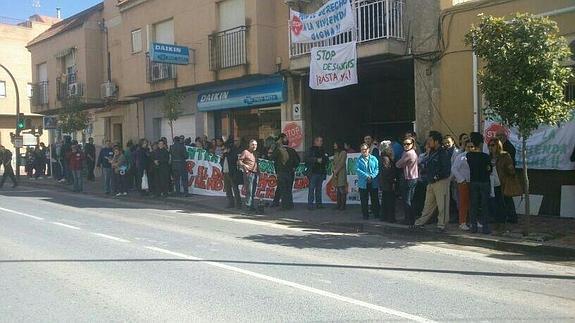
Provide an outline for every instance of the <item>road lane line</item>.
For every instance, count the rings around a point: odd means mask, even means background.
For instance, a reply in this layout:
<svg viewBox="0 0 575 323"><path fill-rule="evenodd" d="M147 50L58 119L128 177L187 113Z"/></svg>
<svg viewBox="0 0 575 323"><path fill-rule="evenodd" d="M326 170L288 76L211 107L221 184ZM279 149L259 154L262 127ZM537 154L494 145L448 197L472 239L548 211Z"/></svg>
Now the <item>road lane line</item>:
<svg viewBox="0 0 575 323"><path fill-rule="evenodd" d="M185 259L194 260L207 265L234 272L286 286L305 291L314 294L337 300L343 302L355 305L398 317L417 322L425 322L429 323L434 321L426 318L395 310L374 304L333 293L304 285L281 279L236 267L211 261L207 261L201 258L196 257L156 247L146 246L147 249Z"/></svg>
<svg viewBox="0 0 575 323"><path fill-rule="evenodd" d="M108 239L120 242L123 242L127 243L131 241L124 239L117 237L112 236L100 233L93 233L94 235Z"/></svg>
<svg viewBox="0 0 575 323"><path fill-rule="evenodd" d="M68 228L76 230L81 230L81 228L66 224L58 222L50 222L53 224Z"/></svg>
<svg viewBox="0 0 575 323"><path fill-rule="evenodd" d="M38 220L44 220L44 218L35 216L28 214L17 211L4 208L0 207L0 211L3 211L19 215L27 217Z"/></svg>

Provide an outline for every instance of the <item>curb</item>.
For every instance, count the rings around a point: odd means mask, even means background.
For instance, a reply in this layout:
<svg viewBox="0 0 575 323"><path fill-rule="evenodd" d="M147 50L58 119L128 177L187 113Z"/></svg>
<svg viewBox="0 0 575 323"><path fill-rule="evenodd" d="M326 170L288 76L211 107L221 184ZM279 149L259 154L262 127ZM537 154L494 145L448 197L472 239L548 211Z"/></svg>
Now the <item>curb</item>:
<svg viewBox="0 0 575 323"><path fill-rule="evenodd" d="M317 228L326 228L335 231L349 233L389 234L403 239L407 238L411 241L427 241L431 240L444 242L457 245L479 247L502 251L551 257L570 258L575 258L575 248L549 245L542 243L519 241L483 236L470 236L448 233L438 233L425 230L414 230L402 225L390 224L382 222L378 223L370 222L316 222L297 219L302 224L313 226ZM220 213L243 215L250 215L233 209L228 209L199 201L195 201L193 197L186 200L176 197L168 197L162 200L145 198L132 195L117 200L150 204L175 205L188 207L194 206ZM71 192L66 186L55 183L36 181L32 183L20 181L20 186L29 187L39 186L48 187L56 187L67 192ZM101 197L110 197L100 193L88 192L84 194Z"/></svg>

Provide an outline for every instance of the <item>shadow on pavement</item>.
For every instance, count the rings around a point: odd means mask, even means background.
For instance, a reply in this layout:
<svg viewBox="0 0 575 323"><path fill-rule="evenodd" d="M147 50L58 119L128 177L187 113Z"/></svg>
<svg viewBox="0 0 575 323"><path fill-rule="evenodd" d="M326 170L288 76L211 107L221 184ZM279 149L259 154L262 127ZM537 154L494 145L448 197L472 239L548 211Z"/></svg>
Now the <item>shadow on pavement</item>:
<svg viewBox="0 0 575 323"><path fill-rule="evenodd" d="M272 262L246 261L232 260L204 259L200 260L190 259L155 258L151 259L43 259L31 260L0 260L0 264L50 263L108 263L112 262L121 263L129 263L170 262L211 263L256 265L275 266L300 267L323 268L384 271L406 272L423 273L432 273L452 275L475 276L496 277L519 278L553 279L566 280L575 280L575 276L565 275L531 274L472 271L433 269L372 266L341 265L333 264L294 263Z"/></svg>

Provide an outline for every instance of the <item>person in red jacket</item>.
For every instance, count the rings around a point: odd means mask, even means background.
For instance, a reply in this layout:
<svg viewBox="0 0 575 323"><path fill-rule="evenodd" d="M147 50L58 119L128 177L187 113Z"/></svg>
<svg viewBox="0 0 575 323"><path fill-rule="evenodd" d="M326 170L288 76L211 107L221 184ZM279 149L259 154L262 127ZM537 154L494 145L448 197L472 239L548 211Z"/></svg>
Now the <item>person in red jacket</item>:
<svg viewBox="0 0 575 323"><path fill-rule="evenodd" d="M69 164L70 171L72 172L73 178L74 192L83 192L83 181L82 176L83 164L85 160L85 155L80 149L78 145L73 145L71 150L66 156L68 160Z"/></svg>

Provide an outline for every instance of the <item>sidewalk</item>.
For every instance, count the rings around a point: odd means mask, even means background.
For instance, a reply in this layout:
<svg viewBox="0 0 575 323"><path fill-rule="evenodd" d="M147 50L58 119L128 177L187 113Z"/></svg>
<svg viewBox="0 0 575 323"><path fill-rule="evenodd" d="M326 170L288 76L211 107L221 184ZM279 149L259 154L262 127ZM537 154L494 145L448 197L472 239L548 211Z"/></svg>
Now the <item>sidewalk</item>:
<svg viewBox="0 0 575 323"><path fill-rule="evenodd" d="M225 209L226 201L224 197L203 196L195 195L189 198L177 197L169 197L161 200L133 192L127 196L118 197L118 199L144 203L163 203L185 207L207 209L220 213L232 214L236 213L244 218L274 222L292 226L305 227L334 230L339 232L381 234L394 235L410 241L419 242L443 242L460 245L481 247L499 250L548 257L562 257L575 258L575 219L569 219L554 217L533 216L531 220L531 229L536 232L527 237L521 235L521 226L526 220L526 216L519 216L519 224L509 224L505 227L493 227L493 233L489 235L473 234L459 230L455 224L448 225L447 230L443 233L434 232L435 225L430 224L421 230L413 230L404 225L387 223L376 220L362 220L359 205L349 205L347 211L338 211L334 209L334 205L327 204L325 209L309 211L304 205L297 205L294 211L283 211L278 208L266 208L263 214L257 215L241 213L235 209ZM27 187L50 187L71 191L73 187L55 181L50 178L45 178L34 180L21 176L20 185ZM102 184L97 177L96 182L84 181L84 194L96 195L101 197L116 198L102 193ZM400 222L402 218L401 207L397 207L397 217Z"/></svg>

